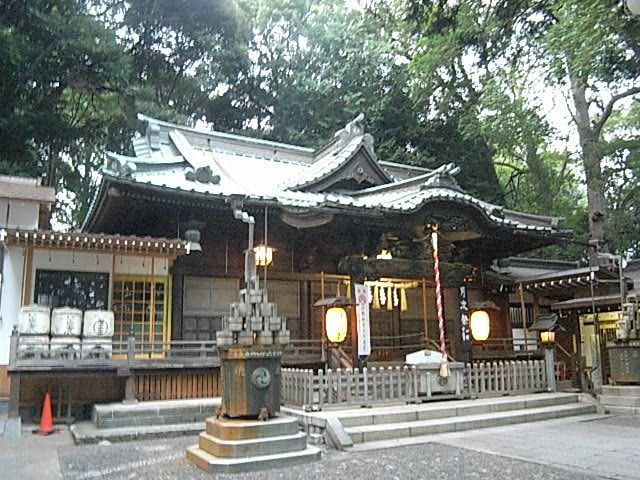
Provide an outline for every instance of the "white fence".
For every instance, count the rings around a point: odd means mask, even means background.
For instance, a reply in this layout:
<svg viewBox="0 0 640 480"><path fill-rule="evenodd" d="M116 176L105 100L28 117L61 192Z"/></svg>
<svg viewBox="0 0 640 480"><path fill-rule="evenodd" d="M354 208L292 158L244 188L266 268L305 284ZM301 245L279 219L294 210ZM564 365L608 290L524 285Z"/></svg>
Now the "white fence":
<svg viewBox="0 0 640 480"><path fill-rule="evenodd" d="M388 402L414 402L444 398L431 393L429 375L425 387L421 387L420 370L414 366L399 367L327 370L326 372L303 369L282 369L282 401L286 404L298 406L308 410L321 409L327 405L364 406ZM462 384L463 394L467 397L518 394L540 391L546 391L547 387L545 364L543 360L525 360L521 361L479 362L465 365ZM455 393L457 397L460 393L459 386Z"/></svg>
<svg viewBox="0 0 640 480"><path fill-rule="evenodd" d="M396 402L413 402L418 400L418 375L415 366L411 367L401 367L351 369L321 370L317 371L302 369L282 369L282 400L287 404L300 406L306 409L321 409L326 405L342 405L367 406L375 403Z"/></svg>
<svg viewBox="0 0 640 480"><path fill-rule="evenodd" d="M476 396L502 394L516 394L540 391L545 391L547 387L545 364L544 360L524 360L520 361L479 362L465 365L465 388L470 396Z"/></svg>

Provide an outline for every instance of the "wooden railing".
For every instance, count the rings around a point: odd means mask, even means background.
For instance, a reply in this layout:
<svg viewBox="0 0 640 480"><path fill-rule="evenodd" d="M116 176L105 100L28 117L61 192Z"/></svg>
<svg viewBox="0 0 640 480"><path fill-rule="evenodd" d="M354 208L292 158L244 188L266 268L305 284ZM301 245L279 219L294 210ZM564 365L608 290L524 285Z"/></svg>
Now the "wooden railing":
<svg viewBox="0 0 640 480"><path fill-rule="evenodd" d="M382 403L417 401L418 397L418 376L416 366L410 367L397 367L345 370L340 369L314 372L310 369L282 369L282 399L285 403L301 407L307 410L317 410L329 405L356 406L369 406Z"/></svg>
<svg viewBox="0 0 640 480"><path fill-rule="evenodd" d="M327 371L306 369L282 369L282 401L286 404L300 407L306 410L318 410L331 405L350 406L370 406L376 404L392 402L411 402L435 400L450 397L460 398L464 396L469 398L485 396L508 395L547 391L546 373L544 360L521 360L523 361L479 362L465 365L464 370L453 371L449 381L449 391L441 394L433 393L430 387L434 373L416 366L412 366L347 370L340 369Z"/></svg>
<svg viewBox="0 0 640 480"><path fill-rule="evenodd" d="M465 390L469 396L516 394L541 391L546 391L547 387L545 364L544 360L519 360L515 361L483 362L476 362L465 365Z"/></svg>

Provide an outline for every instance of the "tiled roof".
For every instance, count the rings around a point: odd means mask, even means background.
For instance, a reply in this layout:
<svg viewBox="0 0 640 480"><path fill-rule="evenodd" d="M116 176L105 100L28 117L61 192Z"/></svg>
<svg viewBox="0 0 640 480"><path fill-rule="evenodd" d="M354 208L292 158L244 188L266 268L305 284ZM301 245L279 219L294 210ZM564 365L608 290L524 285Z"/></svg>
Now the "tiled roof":
<svg viewBox="0 0 640 480"><path fill-rule="evenodd" d="M336 134L336 139L319 151L232 135L198 131L141 117L149 123L146 136L134 139L135 151L141 155L132 158L110 153L103 172L106 178L222 198L238 196L258 201L267 201L288 208L360 211L361 214L386 212L393 213L411 213L419 210L428 203L442 201L468 205L477 209L491 222L513 229L547 233L559 233L558 219L513 212L480 200L462 191L453 178L458 169L452 163L431 171L407 166L407 178L396 182L389 173L380 174L384 184L356 191L322 192L305 191L305 186L332 176L360 149L365 149L376 169L384 170L383 162L378 163L372 148L372 138L362 131L361 116ZM397 173L402 171L401 164L388 164ZM146 139L148 150L140 139ZM93 214L94 204L87 219Z"/></svg>

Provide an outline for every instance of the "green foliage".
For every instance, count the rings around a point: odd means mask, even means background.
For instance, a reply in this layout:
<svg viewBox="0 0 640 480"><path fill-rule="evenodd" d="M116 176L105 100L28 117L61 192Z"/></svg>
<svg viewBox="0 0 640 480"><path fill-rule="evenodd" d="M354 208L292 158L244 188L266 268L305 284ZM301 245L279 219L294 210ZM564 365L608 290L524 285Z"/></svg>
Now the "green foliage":
<svg viewBox="0 0 640 480"><path fill-rule="evenodd" d="M57 0L7 0L0 5L0 172L43 177L61 193L55 210L59 221L76 226L84 215L105 150L128 151L138 112L170 121L191 124L202 119L222 131L237 131L289 143L320 147L343 125L363 111L380 159L432 168L453 161L462 168L458 179L465 190L481 198L527 212L565 217L565 226L574 230L577 242L566 248L545 249L540 255L561 258L584 258L589 226L586 192L602 191L606 195L608 239L613 249L640 255L638 140L640 77L640 21L631 18L620 0L462 1L369 0L357 8L343 0ZM573 108L580 144L577 153L552 127L543 114L536 81L562 92ZM588 109L577 109L583 96Z"/></svg>

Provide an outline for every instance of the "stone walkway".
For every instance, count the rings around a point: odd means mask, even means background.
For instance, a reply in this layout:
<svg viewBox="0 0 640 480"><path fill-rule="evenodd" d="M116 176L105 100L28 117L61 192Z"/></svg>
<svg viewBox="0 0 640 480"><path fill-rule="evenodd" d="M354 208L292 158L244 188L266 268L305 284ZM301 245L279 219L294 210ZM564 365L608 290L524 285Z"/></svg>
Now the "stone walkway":
<svg viewBox="0 0 640 480"><path fill-rule="evenodd" d="M45 479L83 480L94 479L130 480L139 479L259 479L279 479L320 478L324 480L393 479L432 479L460 480L469 478L481 480L498 479L581 479L612 478L630 480L640 480L640 470L637 466L637 453L640 425L640 417L602 416L591 415L563 419L403 440L376 442L345 453L327 449L319 462L277 470L234 475L207 475L185 461L185 448L197 442L195 437L97 445L75 446L67 429L48 437L38 437L29 433L31 427L25 427L25 436L19 440L0 439L0 479L40 480Z"/></svg>

